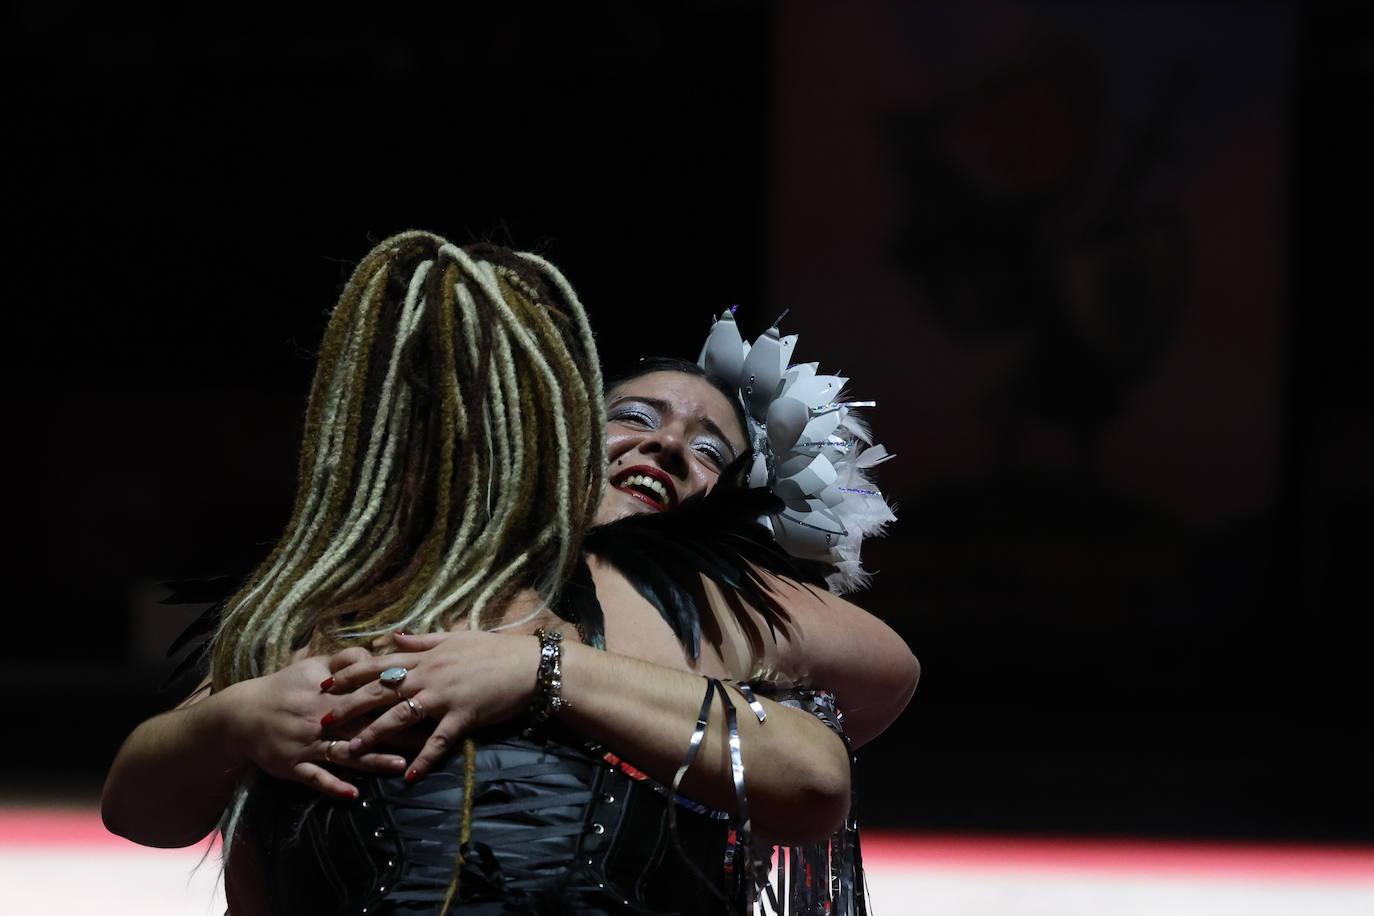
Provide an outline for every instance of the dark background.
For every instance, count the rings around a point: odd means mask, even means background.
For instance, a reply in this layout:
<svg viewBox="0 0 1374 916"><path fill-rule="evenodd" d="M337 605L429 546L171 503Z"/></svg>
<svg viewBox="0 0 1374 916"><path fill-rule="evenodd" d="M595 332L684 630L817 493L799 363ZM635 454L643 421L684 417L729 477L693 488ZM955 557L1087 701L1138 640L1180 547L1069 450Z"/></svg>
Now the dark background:
<svg viewBox="0 0 1374 916"><path fill-rule="evenodd" d="M902 520L868 555L880 574L862 603L900 630L923 661L924 681L904 717L861 755L864 821L889 828L1371 841L1367 557L1374 450L1360 317L1369 307L1374 28L1360 4L1115 3L839 4L808 2L595 6L392 4L363 18L328 10L290 22L278 8L142 16L28 2L13 8L6 203L13 234L6 263L14 539L0 685L25 722L0 767L7 798L92 798L126 731L176 698L155 692L184 613L157 604L163 579L243 570L265 551L287 516L311 353L350 266L378 239L411 226L542 251L563 269L588 305L610 364L658 352L695 357L713 312L732 302L755 334L786 307L800 358L853 374L857 394L879 399L878 436L899 454L881 479Z"/></svg>

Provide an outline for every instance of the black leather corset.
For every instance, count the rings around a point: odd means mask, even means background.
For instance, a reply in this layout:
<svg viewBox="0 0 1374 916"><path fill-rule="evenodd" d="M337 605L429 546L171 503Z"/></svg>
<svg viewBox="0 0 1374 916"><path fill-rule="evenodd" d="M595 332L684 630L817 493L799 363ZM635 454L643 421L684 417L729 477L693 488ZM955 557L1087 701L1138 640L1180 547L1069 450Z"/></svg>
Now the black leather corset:
<svg viewBox="0 0 1374 916"><path fill-rule="evenodd" d="M529 738L511 729L479 736L470 846L462 871L456 912L494 914L719 913L739 889L726 861L728 822L678 806L677 833L694 865L712 881L718 897L683 862L669 834L666 799L652 787L584 749L554 725ZM261 778L250 797L248 821L260 849L273 912L285 916L407 914L438 914L458 855L465 757L459 751L413 785L401 780L339 771L360 788L360 799L350 802L328 799L299 784Z"/></svg>

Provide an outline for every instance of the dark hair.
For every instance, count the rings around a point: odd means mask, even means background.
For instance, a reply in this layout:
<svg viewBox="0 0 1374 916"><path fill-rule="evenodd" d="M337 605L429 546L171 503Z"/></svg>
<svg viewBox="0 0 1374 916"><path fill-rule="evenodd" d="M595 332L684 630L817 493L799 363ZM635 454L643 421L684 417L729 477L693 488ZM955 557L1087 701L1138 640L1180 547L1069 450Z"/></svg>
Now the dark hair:
<svg viewBox="0 0 1374 916"><path fill-rule="evenodd" d="M612 389L630 381L655 372L677 372L703 378L722 394L733 409L745 441L746 451L752 446L746 414L737 389L721 377L708 373L696 363L674 357L646 357L626 368L609 376L604 383L604 391L608 394Z"/></svg>

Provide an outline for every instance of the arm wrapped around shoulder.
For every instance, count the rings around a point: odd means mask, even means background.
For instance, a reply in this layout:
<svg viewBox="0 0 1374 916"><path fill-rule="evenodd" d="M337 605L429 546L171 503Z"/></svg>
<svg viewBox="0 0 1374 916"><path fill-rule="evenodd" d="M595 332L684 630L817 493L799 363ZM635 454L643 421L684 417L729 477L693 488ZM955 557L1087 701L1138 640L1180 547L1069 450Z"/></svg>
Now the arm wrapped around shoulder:
<svg viewBox="0 0 1374 916"><path fill-rule="evenodd" d="M741 689L751 695L755 692L781 707L776 714L783 715L802 713L833 733L834 739L822 739L814 743L814 749L823 753L803 759L799 756L795 762L811 771L814 789L805 803L814 811L816 827L812 840L829 836L842 827L848 815L852 796L852 758L849 741L844 732L844 716L835 704L835 695L827 691L805 687L778 688L770 685L741 685ZM751 704L756 710L760 705L756 699ZM786 843L790 838L780 837L775 839ZM791 838L790 842L802 842L796 838Z"/></svg>
<svg viewBox="0 0 1374 916"><path fill-rule="evenodd" d="M774 870L757 876L755 896L767 895L775 912L783 912L779 905L779 896L789 913L827 913L831 916L860 916L867 913L857 812L858 785L854 774L856 759L851 755L845 820L828 837L811 843L778 846L775 856L770 857ZM796 709L814 717L841 738L848 748L850 743L844 732L845 717L836 704L835 694L806 686L771 690L770 697L782 707Z"/></svg>
<svg viewBox="0 0 1374 916"><path fill-rule="evenodd" d="M668 804L670 832L685 861L695 869L678 838L674 800L706 737L717 695L724 709L731 777L735 794L734 829L726 858L743 878L740 890L744 897L730 911L751 912L760 894L769 896L774 912L780 912L771 880L772 848L776 843L790 844L794 860L823 863L829 875L832 848L848 848L853 819L850 813L851 765L842 730L843 717L835 706L833 695L805 688L779 694L786 703L767 697L768 709L747 682L727 686L716 678L705 678L706 688L697 722L684 757L672 782ZM788 815L760 819L756 834L748 790L774 801L769 783L749 785L744 763L741 722L756 720L755 738L779 726L766 724L785 718L795 740L774 747L773 756L785 758L790 769L806 773L809 779L787 779L793 788L787 798ZM737 691L742 705L732 699L732 690ZM802 785L815 785L822 788L797 790ZM832 770L835 776L814 778ZM819 908L792 912L824 912ZM774 831L780 828L786 832L785 838ZM804 722L806 731L795 730Z"/></svg>
<svg viewBox="0 0 1374 916"><path fill-rule="evenodd" d="M773 626L762 612L744 602L732 601L719 586L708 582L705 587L720 625L740 633L739 639L754 647L749 682L783 685L823 685L845 712L844 734L851 748L860 748L889 727L909 704L921 675L920 664L902 636L876 615L828 591L762 570L758 570L780 612L781 622Z"/></svg>
<svg viewBox="0 0 1374 916"><path fill-rule="evenodd" d="M751 680L780 684L819 684L845 712L844 734L850 747L862 747L887 729L911 701L921 676L921 664L901 636L880 618L838 595L764 572L765 581L786 616L786 624L775 629L771 645L767 641ZM755 617L754 631L767 634L768 628L753 607L744 610Z"/></svg>

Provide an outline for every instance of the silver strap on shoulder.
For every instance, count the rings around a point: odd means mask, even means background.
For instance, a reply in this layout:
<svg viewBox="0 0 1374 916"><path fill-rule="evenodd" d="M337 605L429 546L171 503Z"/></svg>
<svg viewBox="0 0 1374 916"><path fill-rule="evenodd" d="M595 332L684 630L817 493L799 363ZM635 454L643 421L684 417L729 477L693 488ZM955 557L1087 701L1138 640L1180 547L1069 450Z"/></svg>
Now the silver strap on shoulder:
<svg viewBox="0 0 1374 916"><path fill-rule="evenodd" d="M760 724L763 724L767 718L765 710L757 698L751 686L747 683L738 683L737 688L744 697L750 708L754 713Z"/></svg>
<svg viewBox="0 0 1374 916"><path fill-rule="evenodd" d="M749 811L737 709L730 697L727 687L718 679L707 678L706 691L684 759L675 774L668 796L668 820L673 843L683 861L713 895L722 900L727 899L705 875L684 848L677 830L677 795L687 772L696 759L704 740L715 696L718 690L725 709L732 778L737 804L736 829L727 855L733 861L737 861L746 882L747 902L751 908L761 888L765 891L775 913L780 912L776 894L768 878L768 864L757 859L752 846L752 825ZM768 715L749 684L734 684L761 725L766 722Z"/></svg>
<svg viewBox="0 0 1374 916"><path fill-rule="evenodd" d="M682 844L677 827L677 795L684 777L697 756L704 739L718 682L713 679L707 679L706 690L686 754L675 775L668 794L667 807L669 830L674 846L681 859L709 891L718 899L724 901L728 899L717 889L714 882L704 874Z"/></svg>
<svg viewBox="0 0 1374 916"><path fill-rule="evenodd" d="M744 768L736 707L730 699L726 688L713 678L712 682L719 686L725 708L732 774L737 804L738 817L741 825L739 829L740 833L747 836L752 829L748 809L747 794L744 779Z"/></svg>
<svg viewBox="0 0 1374 916"><path fill-rule="evenodd" d="M751 909L760 891L765 892L775 913L780 912L775 892L769 879L770 864L759 859L754 850L751 818L749 813L741 739L738 726L738 717L735 705L730 699L727 688L716 680L725 707L730 751L732 775L736 796L739 822L730 856L741 863L748 896L747 904ZM748 684L737 685L761 725L766 721L766 712Z"/></svg>

